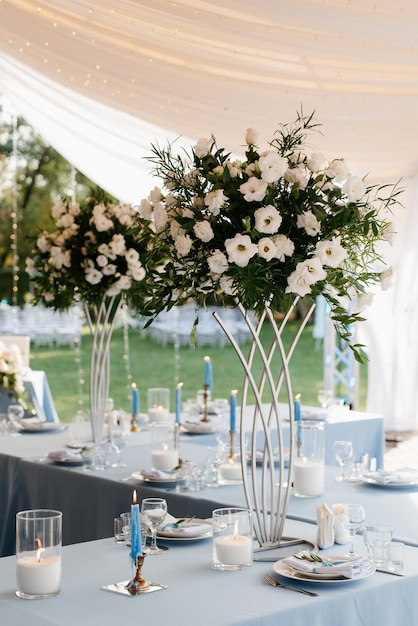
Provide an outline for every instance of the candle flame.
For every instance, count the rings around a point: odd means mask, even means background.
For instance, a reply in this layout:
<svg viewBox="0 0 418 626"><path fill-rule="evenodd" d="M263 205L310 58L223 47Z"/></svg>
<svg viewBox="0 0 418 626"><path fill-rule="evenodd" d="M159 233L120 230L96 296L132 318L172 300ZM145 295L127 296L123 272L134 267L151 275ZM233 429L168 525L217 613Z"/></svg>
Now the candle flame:
<svg viewBox="0 0 418 626"><path fill-rule="evenodd" d="M162 445L162 449L165 451L169 450L168 449L168 447L167 443L164 442Z"/></svg>
<svg viewBox="0 0 418 626"><path fill-rule="evenodd" d="M137 493L135 489L133 492L133 495L132 500L133 504L136 504L137 502Z"/></svg>
<svg viewBox="0 0 418 626"><path fill-rule="evenodd" d="M209 356L205 356L204 359L204 361L208 361L206 362L210 361L210 357Z"/></svg>
<svg viewBox="0 0 418 626"><path fill-rule="evenodd" d="M131 387L133 388L131 389L136 389L136 384L134 383L132 383Z"/></svg>
<svg viewBox="0 0 418 626"><path fill-rule="evenodd" d="M42 547L42 543L39 537L36 537L35 539L35 543L37 547L37 550L36 561L39 563L41 559L41 555L43 551L44 553L44 548Z"/></svg>
<svg viewBox="0 0 418 626"><path fill-rule="evenodd" d="M177 385L177 389L181 389L183 386L183 382L179 382Z"/></svg>
<svg viewBox="0 0 418 626"><path fill-rule="evenodd" d="M237 540L238 536L238 528L239 520L237 520L235 521L234 532L232 538L233 540Z"/></svg>

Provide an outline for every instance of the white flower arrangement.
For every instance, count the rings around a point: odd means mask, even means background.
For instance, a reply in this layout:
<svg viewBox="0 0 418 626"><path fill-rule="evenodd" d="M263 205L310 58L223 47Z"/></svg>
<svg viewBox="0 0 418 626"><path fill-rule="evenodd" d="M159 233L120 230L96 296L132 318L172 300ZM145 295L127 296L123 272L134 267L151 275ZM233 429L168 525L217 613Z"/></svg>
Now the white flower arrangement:
<svg viewBox="0 0 418 626"><path fill-rule="evenodd" d="M149 158L155 174L162 179L163 191L158 186L140 205L141 227L147 229L147 250L165 258L164 272L155 272L154 277L160 288L154 295L150 310L158 311L194 298L198 306L205 305L209 297L220 302L240 302L246 307L261 311L267 303L275 311L281 311L295 297L324 295L331 307L334 324L342 337L349 340L347 325L362 318L356 313L350 313L341 305L342 299L353 299L366 293L370 285L380 281L378 242L389 237L389 210L399 192L396 186L366 186L365 179L352 175L343 158L328 160L320 153L309 153L305 145L308 130L315 128L311 118L299 114L294 124L280 126L267 149L261 150L256 146L257 134L252 128L246 131L246 157L243 161L234 159L222 148L218 148L215 137L200 139L190 153L174 153L173 144L163 149L152 145L153 156Z"/></svg>
<svg viewBox="0 0 418 626"><path fill-rule="evenodd" d="M19 397L24 393L24 387L23 378L26 372L21 351L18 345L13 343L7 345L0 340L0 387L3 387L7 391L9 395Z"/></svg>
<svg viewBox="0 0 418 626"><path fill-rule="evenodd" d="M137 226L137 212L132 206L114 203L99 189L81 205L70 200L58 202L51 210L55 228L52 232L44 231L37 237L33 256L26 261L26 269L34 282L35 292L35 303L41 301L46 306L61 310L68 309L77 299L90 306L98 306L104 297L122 297L134 303L136 308L140 308L145 289L146 272L141 259L140 231Z"/></svg>

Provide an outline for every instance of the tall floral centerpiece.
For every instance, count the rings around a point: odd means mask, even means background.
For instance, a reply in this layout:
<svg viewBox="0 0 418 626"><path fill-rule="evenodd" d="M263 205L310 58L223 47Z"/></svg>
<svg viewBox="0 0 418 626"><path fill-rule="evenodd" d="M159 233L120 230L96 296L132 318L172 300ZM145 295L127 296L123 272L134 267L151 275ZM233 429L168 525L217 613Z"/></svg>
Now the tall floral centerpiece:
<svg viewBox="0 0 418 626"><path fill-rule="evenodd" d="M114 202L100 190L96 191L81 204L70 201L60 201L52 208L53 230L40 232L32 257L27 260L27 270L34 281L35 301L58 310L65 310L78 301L83 305L92 338L89 391L89 411L94 442L99 445L103 434L106 400L109 394L109 345L117 313L122 302L126 301L140 311L146 290L147 276L141 260L141 232L136 225L137 211L131 206Z"/></svg>
<svg viewBox="0 0 418 626"><path fill-rule="evenodd" d="M281 494L285 480L275 479L271 429L276 426L279 434L280 472L284 476L284 452L278 403L279 392L285 379L290 413L293 417L293 399L288 367L290 358L304 322L287 352L281 339L283 325L278 328L273 313L289 311L299 298L323 295L328 302L336 329L342 338L349 341L351 337L349 325L361 319L360 308L348 312L347 301L355 301L366 293L371 284L380 282L390 275L390 269L384 267L378 250L379 242L391 236L390 208L397 200L398 188L369 186L363 178L352 173L343 158L328 159L321 153L307 150L307 136L317 128L312 116L299 115L294 123L280 126L264 149L259 149L256 131L248 129L245 136L245 159L235 158L218 145L214 136L199 140L189 153L175 151L175 143L165 147L153 146L150 159L154 172L162 181L140 205L141 225L150 227L149 248L166 258L164 273L154 276L160 284L158 299L153 302L155 310L183 303L192 297L200 307L210 299L221 303L238 305L249 325L253 339L248 356L244 356L237 342L219 318L242 362L245 374L241 407L241 444L244 445L243 412L249 386L253 392L256 402L252 425L252 487L247 483L245 463L242 469L248 505L257 511L256 533L260 544L277 543L281 538L289 492ZM262 496L255 480L256 433L258 428L265 432ZM273 328L274 339L267 351L261 344L261 326L266 319ZM261 377L257 382L253 367L255 354L259 354L263 366ZM292 463L296 428L292 430L288 488L291 482ZM271 395L267 413L263 405L263 392L266 385ZM254 308L259 318L254 326L245 312ZM273 353L279 354L281 364L275 373L273 365ZM362 358L358 345L352 345L358 359ZM265 500L270 482L270 501Z"/></svg>
<svg viewBox="0 0 418 626"><path fill-rule="evenodd" d="M7 412L7 408L10 403L18 401L24 392L24 387L23 378L26 373L26 369L24 365L21 351L18 345L14 343L7 345L0 339L0 412Z"/></svg>

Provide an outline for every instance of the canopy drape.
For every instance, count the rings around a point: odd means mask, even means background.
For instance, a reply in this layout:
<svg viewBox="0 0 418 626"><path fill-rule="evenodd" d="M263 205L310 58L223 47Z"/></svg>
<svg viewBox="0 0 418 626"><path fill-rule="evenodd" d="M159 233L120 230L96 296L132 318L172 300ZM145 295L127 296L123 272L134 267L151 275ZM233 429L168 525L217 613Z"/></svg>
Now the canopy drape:
<svg viewBox="0 0 418 626"><path fill-rule="evenodd" d="M297 110L315 114L321 132L312 136L312 150L321 150L327 158L345 157L352 175L368 175L371 182L394 181L402 176L405 186L415 188L418 136L418 5L415 0L317 0L210 0L119 0L113 3L108 0L0 0L0 91L35 128L76 167L120 199L136 204L155 186L146 157L153 142L162 145L180 136L179 146L193 144L198 138L214 133L219 145L239 155L243 152L245 128L252 127L260 131L260 145L267 144L279 124L295 120ZM384 333L369 335L370 370L369 409L373 410L379 403L373 389L379 376L372 374L385 353L385 375L382 379L388 400L383 408L388 417L409 428L418 428L418 410L415 398L400 411L392 406L394 366L418 369L416 358L398 334L417 325L412 276L408 279L408 267L416 267L417 253L411 233L412 216L417 214L416 194L411 191L401 219L397 246L395 287L374 306L397 312L387 318ZM408 348L408 361L400 352Z"/></svg>

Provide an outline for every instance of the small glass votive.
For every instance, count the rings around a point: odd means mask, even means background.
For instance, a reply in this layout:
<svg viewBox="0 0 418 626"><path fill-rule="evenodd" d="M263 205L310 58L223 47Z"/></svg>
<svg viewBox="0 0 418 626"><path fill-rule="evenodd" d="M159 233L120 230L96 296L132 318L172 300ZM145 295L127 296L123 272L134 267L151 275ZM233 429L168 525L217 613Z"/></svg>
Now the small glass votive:
<svg viewBox="0 0 418 626"><path fill-rule="evenodd" d="M237 447L234 451L232 459L228 450L226 450L224 459L222 463L218 468L219 476L219 481L221 485L223 484L227 485L240 484L242 483L242 477L241 454L239 447Z"/></svg>
<svg viewBox="0 0 418 626"><path fill-rule="evenodd" d="M131 546L131 513L129 512L125 512L120 515L120 517L122 521L122 525L124 536L124 541L127 546Z"/></svg>
<svg viewBox="0 0 418 626"><path fill-rule="evenodd" d="M179 464L179 455L176 438L175 428L173 423L154 423L150 425L151 431L151 464L152 468L163 471L173 471Z"/></svg>
<svg viewBox="0 0 418 626"><path fill-rule="evenodd" d="M114 536L116 543L121 544L125 544L125 537L124 530L123 521L122 517L118 517L114 518Z"/></svg>
<svg viewBox="0 0 418 626"><path fill-rule="evenodd" d="M389 527L376 525L377 526L365 526L363 533L364 543L365 543L369 559L377 566L382 566L386 567L389 559L389 548L392 539L393 529Z"/></svg>
<svg viewBox="0 0 418 626"><path fill-rule="evenodd" d="M170 418L170 390L167 388L149 388L147 397L148 401L148 415L150 423L157 422L167 422L174 421L174 417Z"/></svg>
<svg viewBox="0 0 418 626"><path fill-rule="evenodd" d="M398 574L404 574L404 544L400 542L391 542L388 546L388 557L387 568L388 570Z"/></svg>
<svg viewBox="0 0 418 626"><path fill-rule="evenodd" d="M61 557L62 535L62 512L53 510L38 509L18 512L16 516L16 595L25 599L43 599L53 597L61 591Z"/></svg>
<svg viewBox="0 0 418 626"><path fill-rule="evenodd" d="M233 508L221 508L213 511L212 515L213 527L213 543L212 564L215 569L224 570L238 570L246 568L252 565L253 557L253 540L252 513L249 509Z"/></svg>

